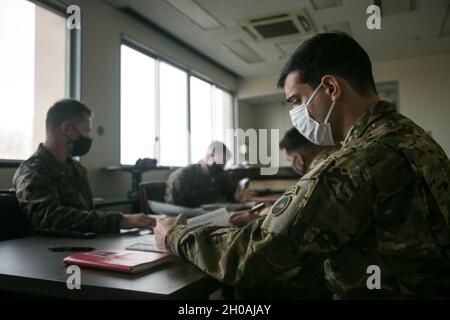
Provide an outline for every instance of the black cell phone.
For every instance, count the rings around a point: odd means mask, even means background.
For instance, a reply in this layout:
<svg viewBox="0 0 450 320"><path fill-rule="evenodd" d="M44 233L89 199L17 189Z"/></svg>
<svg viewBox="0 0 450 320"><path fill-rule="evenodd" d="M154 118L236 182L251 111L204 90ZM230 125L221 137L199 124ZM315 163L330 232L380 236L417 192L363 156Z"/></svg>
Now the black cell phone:
<svg viewBox="0 0 450 320"><path fill-rule="evenodd" d="M39 234L47 236L62 237L73 238L92 239L96 237L96 233L92 232L74 231L50 230L52 229L42 229L37 231Z"/></svg>

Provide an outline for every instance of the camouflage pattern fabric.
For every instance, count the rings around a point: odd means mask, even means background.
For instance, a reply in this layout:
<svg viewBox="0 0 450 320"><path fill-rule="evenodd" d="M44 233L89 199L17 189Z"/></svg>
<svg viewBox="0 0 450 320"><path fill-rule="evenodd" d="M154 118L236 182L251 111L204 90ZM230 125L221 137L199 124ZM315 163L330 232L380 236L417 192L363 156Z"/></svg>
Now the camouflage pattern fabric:
<svg viewBox="0 0 450 320"><path fill-rule="evenodd" d="M165 202L190 208L198 207L204 204L222 202L235 202L234 195L237 185L229 175L225 172L214 175L206 175L201 172L200 168L200 164L194 164L180 169L178 169L169 176L166 186Z"/></svg>
<svg viewBox="0 0 450 320"><path fill-rule="evenodd" d="M118 212L101 212L93 209L93 196L85 168L69 157L64 163L58 160L41 144L36 152L27 160L20 165L13 178L13 184L16 190L16 195L22 209L28 217L33 229L39 229L89 231L103 233L118 232L122 214Z"/></svg>
<svg viewBox="0 0 450 320"><path fill-rule="evenodd" d="M381 101L364 113L351 130L341 149L329 156L288 189L272 207L267 217L256 220L243 228L197 227L176 226L168 232L166 243L170 251L185 258L213 277L225 283L246 288L253 288L282 280L285 275L300 267L309 267L323 262L326 281L336 298L440 298L449 296L450 280L450 261L449 257L450 239L449 223L450 197L450 165L448 157L438 144L422 129L407 118L399 114L389 103ZM377 265L381 271L381 289L369 289L367 284L368 276L367 267Z"/></svg>
<svg viewBox="0 0 450 320"><path fill-rule="evenodd" d="M308 171L312 169L317 165L327 158L330 155L340 149L337 147L324 147L324 149L319 152L313 160L309 166Z"/></svg>

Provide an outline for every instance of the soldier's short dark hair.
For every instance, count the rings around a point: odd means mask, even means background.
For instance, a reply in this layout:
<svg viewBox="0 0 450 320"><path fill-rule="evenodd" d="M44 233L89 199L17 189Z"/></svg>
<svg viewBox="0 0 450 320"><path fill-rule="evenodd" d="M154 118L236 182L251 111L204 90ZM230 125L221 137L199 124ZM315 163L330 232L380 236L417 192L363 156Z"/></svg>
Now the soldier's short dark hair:
<svg viewBox="0 0 450 320"><path fill-rule="evenodd" d="M280 151L281 150L285 149L288 153L291 153L299 150L300 149L306 150L311 148L315 146L315 145L302 135L297 129L293 127L287 131L282 139L279 144Z"/></svg>
<svg viewBox="0 0 450 320"><path fill-rule="evenodd" d="M312 88L316 88L320 83L322 77L327 74L339 76L345 79L351 86L356 91L361 95L365 96L371 91L376 92L370 59L366 52L353 38L346 34L341 32L332 32L330 33L321 33L314 36L302 43L293 53L282 70L277 83L278 88L283 88L287 77L292 71L298 71L300 76L300 82L308 84Z"/></svg>
<svg viewBox="0 0 450 320"><path fill-rule="evenodd" d="M46 128L47 132L52 132L62 123L66 121L82 121L86 115L91 118L93 112L84 104L77 100L71 99L65 99L56 102L50 108L47 113L46 120Z"/></svg>

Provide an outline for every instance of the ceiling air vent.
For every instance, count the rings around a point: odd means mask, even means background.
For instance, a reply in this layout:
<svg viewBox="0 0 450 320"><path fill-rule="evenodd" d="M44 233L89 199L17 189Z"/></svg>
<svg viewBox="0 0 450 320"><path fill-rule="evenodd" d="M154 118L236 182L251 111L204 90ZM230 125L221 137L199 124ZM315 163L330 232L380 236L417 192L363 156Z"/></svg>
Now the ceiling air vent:
<svg viewBox="0 0 450 320"><path fill-rule="evenodd" d="M293 38L299 38L308 37L316 33L311 22L304 10L301 10L296 13L289 13L250 19L240 23L241 27L256 41L260 42L264 41L281 40L279 39L287 40Z"/></svg>

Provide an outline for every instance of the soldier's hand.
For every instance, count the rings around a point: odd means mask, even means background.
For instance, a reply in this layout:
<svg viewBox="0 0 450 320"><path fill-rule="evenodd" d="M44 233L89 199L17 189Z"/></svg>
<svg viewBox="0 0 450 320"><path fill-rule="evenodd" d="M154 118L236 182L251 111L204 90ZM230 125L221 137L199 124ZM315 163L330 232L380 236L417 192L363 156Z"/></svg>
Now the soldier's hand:
<svg viewBox="0 0 450 320"><path fill-rule="evenodd" d="M122 220L120 224L120 228L124 229L141 228L152 229L154 228L156 224L156 220L142 213L138 213L140 214L124 214Z"/></svg>
<svg viewBox="0 0 450 320"><path fill-rule="evenodd" d="M167 234L171 228L177 225L184 225L187 223L187 219L186 215L182 214L180 214L175 218L167 218L159 219L155 228L154 229L155 239L157 247L161 249L166 249L165 241Z"/></svg>
<svg viewBox="0 0 450 320"><path fill-rule="evenodd" d="M241 203L249 201L251 194L247 188L243 189L239 186L237 186L234 196L235 196L235 200L240 203Z"/></svg>
<svg viewBox="0 0 450 320"><path fill-rule="evenodd" d="M233 213L232 213L229 219L230 224L231 224L238 227L243 227L245 226L252 221L260 217L257 214L251 213L247 211L238 211Z"/></svg>
<svg viewBox="0 0 450 320"><path fill-rule="evenodd" d="M229 219L230 224L234 225L238 227L243 227L245 226L252 221L261 217L266 216L269 212L271 207L267 207L258 212L252 213L251 213L247 211L239 211L232 213Z"/></svg>

